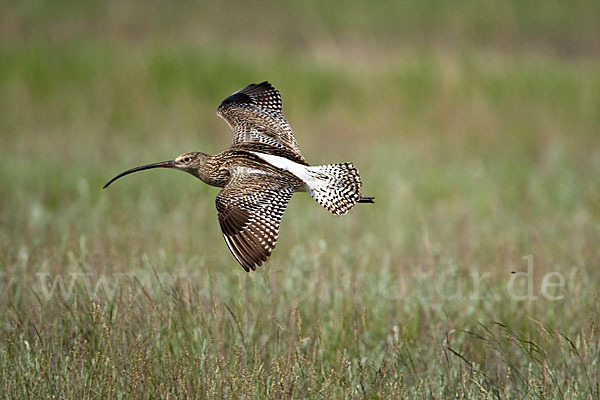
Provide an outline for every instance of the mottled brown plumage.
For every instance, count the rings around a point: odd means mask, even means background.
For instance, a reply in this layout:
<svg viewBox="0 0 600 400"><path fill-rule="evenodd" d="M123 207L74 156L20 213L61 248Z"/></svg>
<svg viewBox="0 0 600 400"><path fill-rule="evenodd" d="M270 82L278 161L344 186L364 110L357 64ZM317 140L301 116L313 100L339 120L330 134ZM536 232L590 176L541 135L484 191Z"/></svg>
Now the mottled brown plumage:
<svg viewBox="0 0 600 400"><path fill-rule="evenodd" d="M226 98L218 108L217 114L223 118L233 130L233 140L229 148L215 155L196 152L183 153L174 160L146 165L128 170L111 179L103 188L107 187L115 180L130 173L153 168L173 168L190 173L210 185L223 188L216 197L216 205L219 223L226 243L235 258L246 271L254 270L269 258L277 242L281 218L294 192L306 191L319 203L336 215L343 215L357 203L373 203L373 198L360 196L361 181L358 172L351 163L311 166L305 161L296 142L292 129L282 113L282 104L279 92L267 82L252 84Z"/></svg>

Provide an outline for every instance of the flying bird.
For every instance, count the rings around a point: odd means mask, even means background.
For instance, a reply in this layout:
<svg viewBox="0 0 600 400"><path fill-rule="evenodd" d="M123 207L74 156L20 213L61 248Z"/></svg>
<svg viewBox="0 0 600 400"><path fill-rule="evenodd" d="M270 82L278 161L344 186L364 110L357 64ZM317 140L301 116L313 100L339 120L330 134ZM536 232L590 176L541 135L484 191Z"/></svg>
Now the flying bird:
<svg viewBox="0 0 600 400"><path fill-rule="evenodd" d="M357 203L374 203L373 198L360 195L361 183L358 171L352 163L347 163L311 166L305 160L295 139L292 129L282 113L282 102L279 92L267 81L258 84L251 84L226 98L217 109L217 114L226 121L233 131L233 140L230 147L216 155L194 152L184 153L172 160L135 167L119 174L105 184L104 188L123 176L139 171L155 168L171 168L187 172L209 185L223 188L216 197L218 220L227 246L240 265L247 271L254 270L269 258L278 240L280 221L288 203L295 192L307 192L320 204L335 215L344 215Z"/></svg>

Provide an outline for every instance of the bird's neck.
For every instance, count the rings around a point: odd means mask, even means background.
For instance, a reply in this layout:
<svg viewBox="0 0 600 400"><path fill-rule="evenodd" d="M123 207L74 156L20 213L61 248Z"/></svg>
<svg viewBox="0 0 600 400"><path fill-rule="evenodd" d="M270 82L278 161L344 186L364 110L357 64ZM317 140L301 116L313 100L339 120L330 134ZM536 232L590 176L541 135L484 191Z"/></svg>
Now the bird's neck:
<svg viewBox="0 0 600 400"><path fill-rule="evenodd" d="M224 187L229 178L229 174L226 169L221 168L222 163L218 156L219 155L213 155L205 154L201 162L188 172L195 176L207 184L213 186L220 187Z"/></svg>

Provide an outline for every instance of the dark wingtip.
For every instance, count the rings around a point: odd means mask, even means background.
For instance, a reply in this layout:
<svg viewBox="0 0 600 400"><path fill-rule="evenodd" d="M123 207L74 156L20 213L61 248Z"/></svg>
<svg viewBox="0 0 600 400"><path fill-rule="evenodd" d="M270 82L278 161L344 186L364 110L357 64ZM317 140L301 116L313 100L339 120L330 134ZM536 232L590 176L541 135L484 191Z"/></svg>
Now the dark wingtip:
<svg viewBox="0 0 600 400"><path fill-rule="evenodd" d="M374 204L374 197L361 196L359 200L358 199L358 203L365 203Z"/></svg>
<svg viewBox="0 0 600 400"><path fill-rule="evenodd" d="M225 105L233 103L251 103L252 99L247 94L238 92L231 95L224 100L222 102L219 108L224 106Z"/></svg>
<svg viewBox="0 0 600 400"><path fill-rule="evenodd" d="M244 104L251 104L254 102L253 95L256 91L267 90L275 90L269 81L266 80L258 84L254 83L250 84L244 88L224 99L218 108L219 109L233 103Z"/></svg>

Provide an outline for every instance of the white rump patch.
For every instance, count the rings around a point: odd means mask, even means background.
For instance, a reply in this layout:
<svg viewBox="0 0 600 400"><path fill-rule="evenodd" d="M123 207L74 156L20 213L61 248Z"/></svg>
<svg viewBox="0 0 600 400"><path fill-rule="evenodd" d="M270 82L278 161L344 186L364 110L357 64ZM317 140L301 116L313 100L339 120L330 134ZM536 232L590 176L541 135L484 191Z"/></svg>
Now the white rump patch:
<svg viewBox="0 0 600 400"><path fill-rule="evenodd" d="M337 215L342 215L349 211L360 198L360 191L361 183L359 174L355 167L350 163L325 165L319 166L306 166L283 157L257 152L251 152L273 166L289 172L303 181L306 184L300 189L307 192L319 203L333 213Z"/></svg>

